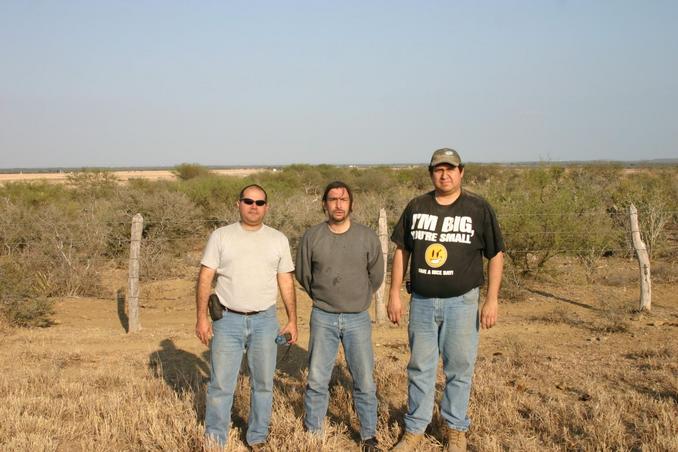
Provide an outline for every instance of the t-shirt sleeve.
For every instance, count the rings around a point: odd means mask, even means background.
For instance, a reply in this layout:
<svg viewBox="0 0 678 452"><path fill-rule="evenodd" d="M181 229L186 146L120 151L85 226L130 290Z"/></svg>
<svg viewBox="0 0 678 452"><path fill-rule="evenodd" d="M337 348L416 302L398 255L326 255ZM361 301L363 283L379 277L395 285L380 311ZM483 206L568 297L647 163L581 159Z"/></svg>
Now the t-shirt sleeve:
<svg viewBox="0 0 678 452"><path fill-rule="evenodd" d="M280 244L281 248L280 252L281 256L278 267L278 273L286 273L294 271L295 267L292 259L290 250L289 241L285 235L281 234Z"/></svg>
<svg viewBox="0 0 678 452"><path fill-rule="evenodd" d="M206 247L205 247L201 261L201 265L212 269L216 269L219 267L220 259L220 234L217 230L213 231L208 240Z"/></svg>
<svg viewBox="0 0 678 452"><path fill-rule="evenodd" d="M411 231L410 222L411 217L410 212L410 204L408 204L394 228L394 230L391 236L391 240L399 247L404 249L408 251L412 251L412 245L411 240L408 240L408 236L407 231Z"/></svg>
<svg viewBox="0 0 678 452"><path fill-rule="evenodd" d="M379 239L374 232L370 230L368 238L369 247L368 254L368 269L367 267L372 292L376 292L382 284L384 277L384 266L383 255Z"/></svg>
<svg viewBox="0 0 678 452"><path fill-rule="evenodd" d="M504 251L504 243L502 234L494 211L488 203L485 208L484 235L484 249L483 253L486 258L490 259L500 252Z"/></svg>

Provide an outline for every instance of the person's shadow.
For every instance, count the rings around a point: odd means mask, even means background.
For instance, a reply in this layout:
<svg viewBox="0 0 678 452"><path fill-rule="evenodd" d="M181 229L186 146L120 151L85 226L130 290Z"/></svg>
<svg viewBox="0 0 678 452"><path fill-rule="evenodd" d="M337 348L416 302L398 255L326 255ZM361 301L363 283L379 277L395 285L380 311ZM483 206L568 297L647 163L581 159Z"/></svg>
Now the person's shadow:
<svg viewBox="0 0 678 452"><path fill-rule="evenodd" d="M308 364L308 352L296 344L292 345L284 345L278 347L276 369L287 376L296 379L300 379L307 368Z"/></svg>
<svg viewBox="0 0 678 452"><path fill-rule="evenodd" d="M209 355L207 351L200 357L192 353L177 348L170 338L160 341L160 349L149 355L149 369L156 378L162 378L168 386L180 396L192 395L195 411L198 419L204 418L206 383L209 379L210 371L209 364Z"/></svg>

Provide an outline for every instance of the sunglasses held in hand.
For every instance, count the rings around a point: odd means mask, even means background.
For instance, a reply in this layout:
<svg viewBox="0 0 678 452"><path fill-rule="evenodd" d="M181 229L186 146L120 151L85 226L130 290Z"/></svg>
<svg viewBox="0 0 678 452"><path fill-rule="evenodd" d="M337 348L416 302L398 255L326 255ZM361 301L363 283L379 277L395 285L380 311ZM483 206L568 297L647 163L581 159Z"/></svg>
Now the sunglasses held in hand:
<svg viewBox="0 0 678 452"><path fill-rule="evenodd" d="M255 200L248 198L241 198L240 201L245 203L246 205L250 205L255 204L260 207L266 205L267 202L264 200Z"/></svg>

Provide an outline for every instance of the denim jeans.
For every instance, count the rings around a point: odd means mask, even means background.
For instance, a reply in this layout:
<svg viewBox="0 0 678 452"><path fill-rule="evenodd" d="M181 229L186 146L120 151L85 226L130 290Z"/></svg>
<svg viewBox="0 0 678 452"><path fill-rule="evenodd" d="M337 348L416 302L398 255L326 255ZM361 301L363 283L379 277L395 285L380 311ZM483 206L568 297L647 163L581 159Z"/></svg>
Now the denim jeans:
<svg viewBox="0 0 678 452"><path fill-rule="evenodd" d="M329 401L329 384L340 342L343 346L346 359L353 381L353 399L361 427L360 433L362 440L376 436L377 409L376 386L373 379L374 359L371 335L372 326L368 312L354 313L330 313L314 307L311 314L309 349L309 368L308 381L304 399L305 411L304 423L307 430L314 433L321 433Z"/></svg>
<svg viewBox="0 0 678 452"><path fill-rule="evenodd" d="M247 350L247 360L251 382L250 409L246 439L249 445L266 441L272 409L273 377L276 365L277 346L275 341L279 328L274 305L267 310L257 314L247 316L224 311L223 319L213 322L213 336L210 349L211 357L211 377L206 397L205 434L223 446L227 444L231 418L231 410L243 353Z"/></svg>
<svg viewBox="0 0 678 452"><path fill-rule="evenodd" d="M440 405L440 411L448 426L458 431L467 431L470 426L467 411L479 337L479 318L478 307L479 289L475 288L461 296L449 298L425 298L414 293L411 299L408 332L411 355L408 365L408 411L405 417L405 427L408 432L423 433L431 421L433 412L438 356L442 355L445 380L445 386Z"/></svg>

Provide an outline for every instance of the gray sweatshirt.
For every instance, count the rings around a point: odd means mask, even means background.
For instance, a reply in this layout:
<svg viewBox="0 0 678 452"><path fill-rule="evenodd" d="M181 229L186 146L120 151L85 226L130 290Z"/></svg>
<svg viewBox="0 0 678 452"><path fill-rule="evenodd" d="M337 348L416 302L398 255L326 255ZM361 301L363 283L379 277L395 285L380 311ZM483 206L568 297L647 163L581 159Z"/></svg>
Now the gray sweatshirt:
<svg viewBox="0 0 678 452"><path fill-rule="evenodd" d="M378 289L384 279L384 263L379 240L374 231L364 225L353 222L348 230L341 234L336 234L329 230L328 223L324 222L307 229L298 248L295 273L296 278L310 296L315 306L325 311L340 313L355 313L367 310L370 306L372 294Z"/></svg>

